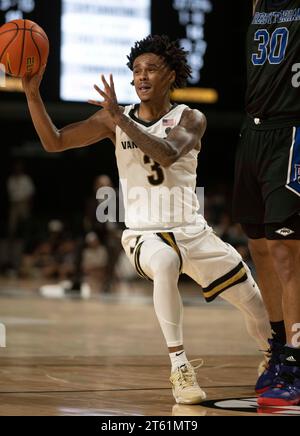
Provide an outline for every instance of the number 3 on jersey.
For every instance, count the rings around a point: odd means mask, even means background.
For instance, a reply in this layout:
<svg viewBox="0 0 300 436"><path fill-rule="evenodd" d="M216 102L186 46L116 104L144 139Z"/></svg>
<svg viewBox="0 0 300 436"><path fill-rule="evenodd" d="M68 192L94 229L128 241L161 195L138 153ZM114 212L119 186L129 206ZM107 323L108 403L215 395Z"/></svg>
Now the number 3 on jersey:
<svg viewBox="0 0 300 436"><path fill-rule="evenodd" d="M289 37L289 32L287 28L283 27L281 28L277 28L270 37L268 30L262 29L257 30L254 36L254 40L259 42L258 47L258 53L252 54L252 63L255 65L263 65L268 60L270 64L280 64L283 60L285 56L287 46Z"/></svg>
<svg viewBox="0 0 300 436"><path fill-rule="evenodd" d="M148 177L148 180L151 185L155 185L156 186L162 184L164 181L164 174L162 169L159 163L156 162L148 156L146 155L144 155L144 164L151 164L151 169L155 174L152 175Z"/></svg>

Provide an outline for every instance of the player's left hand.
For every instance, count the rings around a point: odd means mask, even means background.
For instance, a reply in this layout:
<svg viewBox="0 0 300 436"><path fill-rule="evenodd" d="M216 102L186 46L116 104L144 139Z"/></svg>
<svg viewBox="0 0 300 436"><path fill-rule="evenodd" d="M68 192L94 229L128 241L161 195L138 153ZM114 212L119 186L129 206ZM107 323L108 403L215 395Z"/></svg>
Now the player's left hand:
<svg viewBox="0 0 300 436"><path fill-rule="evenodd" d="M94 88L98 93L104 100L100 102L95 100L88 100L88 104L89 103L93 105L102 107L108 111L113 118L121 114L122 112L118 104L117 98L114 86L113 76L114 75L110 74L110 83L109 85L104 76L105 75L101 75L101 79L103 83L104 87L104 91L100 89L97 85L94 85Z"/></svg>
<svg viewBox="0 0 300 436"><path fill-rule="evenodd" d="M23 89L28 99L29 98L36 98L39 94L39 90L42 79L46 69L46 65L44 65L40 70L39 72L34 75L26 74L22 79L22 81Z"/></svg>

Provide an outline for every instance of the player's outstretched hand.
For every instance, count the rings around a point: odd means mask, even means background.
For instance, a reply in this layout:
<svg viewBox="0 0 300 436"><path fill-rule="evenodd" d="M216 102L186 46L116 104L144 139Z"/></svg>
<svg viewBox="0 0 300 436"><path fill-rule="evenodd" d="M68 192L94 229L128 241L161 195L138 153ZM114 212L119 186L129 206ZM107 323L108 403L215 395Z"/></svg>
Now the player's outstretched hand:
<svg viewBox="0 0 300 436"><path fill-rule="evenodd" d="M33 98L37 96L38 96L39 92L40 85L46 68L46 65L44 65L37 74L33 75L27 74L22 78L22 81L23 89L28 99L29 98Z"/></svg>
<svg viewBox="0 0 300 436"><path fill-rule="evenodd" d="M104 76L105 75L101 75L101 79L104 87L104 91L100 89L97 85L94 85L94 88L98 93L104 100L103 101L89 100L87 102L93 105L102 107L108 111L113 119L122 112L119 107L115 90L114 85L113 76L114 75L110 74L110 83L109 85Z"/></svg>

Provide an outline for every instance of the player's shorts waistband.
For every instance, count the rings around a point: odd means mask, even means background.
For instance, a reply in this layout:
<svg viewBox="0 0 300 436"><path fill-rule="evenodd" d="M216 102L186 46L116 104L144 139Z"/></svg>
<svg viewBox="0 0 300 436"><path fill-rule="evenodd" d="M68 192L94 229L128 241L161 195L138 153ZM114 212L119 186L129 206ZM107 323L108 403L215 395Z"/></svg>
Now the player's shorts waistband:
<svg viewBox="0 0 300 436"><path fill-rule="evenodd" d="M251 128L255 130L271 130L280 128L293 127L300 127L300 117L298 118L288 118L290 119L284 118L286 119L275 118L263 119L258 117L254 117L248 114L247 113L244 125Z"/></svg>

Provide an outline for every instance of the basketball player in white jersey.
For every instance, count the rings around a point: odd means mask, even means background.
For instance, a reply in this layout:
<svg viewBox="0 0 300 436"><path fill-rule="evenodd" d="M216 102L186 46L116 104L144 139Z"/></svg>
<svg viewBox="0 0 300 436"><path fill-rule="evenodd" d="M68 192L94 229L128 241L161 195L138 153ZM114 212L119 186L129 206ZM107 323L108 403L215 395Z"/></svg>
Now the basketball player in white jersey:
<svg viewBox="0 0 300 436"><path fill-rule="evenodd" d="M257 342L259 349L266 350L271 332L259 290L253 279L249 270L235 250L217 237L201 215L197 214L198 204L195 194L197 159L201 146L201 140L206 128L206 120L203 114L184 105L173 105L170 100L170 90L184 86L191 72L187 63L186 52L175 42L170 41L167 36L149 36L135 44L130 53L128 66L133 72L133 84L140 100L140 105L122 107L118 105L112 75L109 84L102 75L103 89L94 86L104 101L89 101L103 108L87 120L67 126L59 130L54 126L46 111L39 92L39 87L44 70L34 78L25 78L23 82L32 119L43 146L48 152L59 152L70 149L87 146L105 138L110 138L115 145L119 174L123 188L127 230L123 233L122 244L128 256L140 275L153 281L155 311L168 347L172 367L170 380L176 402L186 404L197 404L207 396L197 383L194 368L188 360L184 351L182 327L182 303L178 288L178 280L181 272L186 273L200 285L207 301L212 301L219 295L240 309L244 315L249 333ZM176 196L174 206L164 204L160 208L160 187L166 192L175 187L181 190ZM137 189L156 198L149 207L145 197L141 207L137 207L133 197ZM188 196L179 195L185 190ZM225 329L219 324L216 328Z"/></svg>

